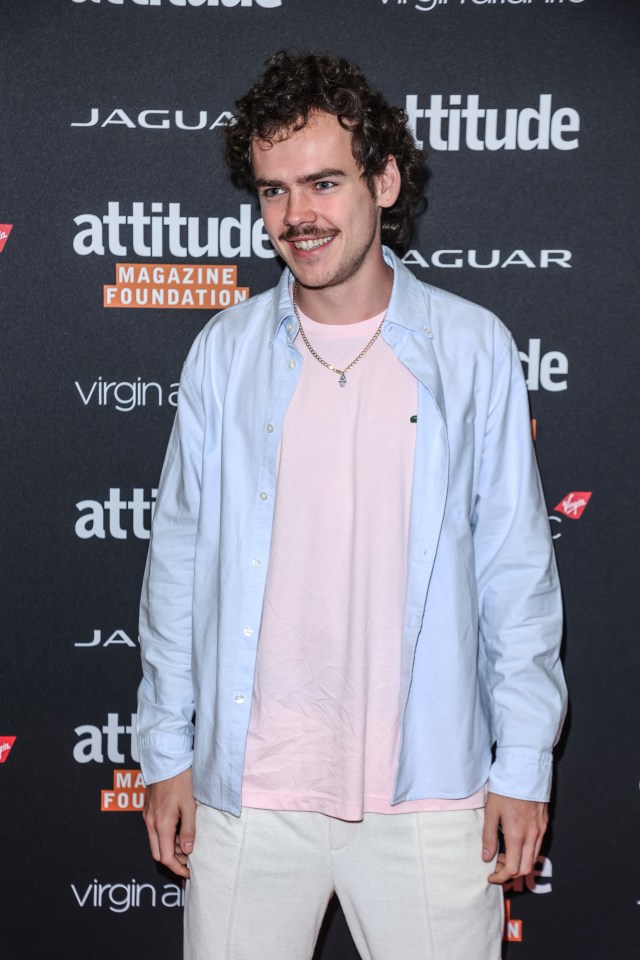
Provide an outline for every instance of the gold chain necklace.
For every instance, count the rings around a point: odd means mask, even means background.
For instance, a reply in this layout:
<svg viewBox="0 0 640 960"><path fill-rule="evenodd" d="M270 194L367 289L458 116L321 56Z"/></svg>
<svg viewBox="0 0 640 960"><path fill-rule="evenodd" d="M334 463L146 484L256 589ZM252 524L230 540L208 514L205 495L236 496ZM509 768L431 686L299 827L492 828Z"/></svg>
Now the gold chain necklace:
<svg viewBox="0 0 640 960"><path fill-rule="evenodd" d="M352 368L369 350L373 345L379 336L386 314L382 318L381 322L373 336L360 353L343 369L339 369L331 365L319 355L308 340L302 325L297 303L297 281L293 287L293 295L292 299L294 310L302 339L312 356L327 369L335 373L339 374L338 385L343 388L347 385L346 372Z"/></svg>

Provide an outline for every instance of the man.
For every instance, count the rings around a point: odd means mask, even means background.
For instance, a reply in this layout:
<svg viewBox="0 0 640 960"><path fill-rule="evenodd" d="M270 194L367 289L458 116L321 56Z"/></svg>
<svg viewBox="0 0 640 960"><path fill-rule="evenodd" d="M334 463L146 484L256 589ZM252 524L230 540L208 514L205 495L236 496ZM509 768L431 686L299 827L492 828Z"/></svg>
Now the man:
<svg viewBox="0 0 640 960"><path fill-rule="evenodd" d="M486 310L417 281L380 241L404 242L424 186L423 160L406 126L406 116L369 88L359 70L340 59L279 54L237 108L237 120L227 133L227 159L236 178L257 190L266 230L287 267L277 288L214 317L197 339L184 366L176 420L160 484L142 599L140 631L144 673L139 702L139 745L147 789L145 817L154 858L190 880L187 890L184 954L191 960L303 960L310 958L328 899L336 891L363 960L498 960L502 929L501 882L532 870L546 828L552 748L563 720L565 693L558 653L561 629L560 596L546 515L532 448L526 390L516 348L502 324ZM496 860L499 828L506 848Z"/></svg>

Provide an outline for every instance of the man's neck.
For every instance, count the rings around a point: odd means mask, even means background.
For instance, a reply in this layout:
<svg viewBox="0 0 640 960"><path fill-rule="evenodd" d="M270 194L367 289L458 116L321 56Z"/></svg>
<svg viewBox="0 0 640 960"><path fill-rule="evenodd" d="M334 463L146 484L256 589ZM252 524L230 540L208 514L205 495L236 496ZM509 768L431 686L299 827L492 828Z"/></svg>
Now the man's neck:
<svg viewBox="0 0 640 960"><path fill-rule="evenodd" d="M393 270L384 262L372 278L365 278L358 275L337 286L318 288L310 288L297 284L296 299L301 311L316 322L339 325L354 323L366 320L385 311L388 305L393 284Z"/></svg>

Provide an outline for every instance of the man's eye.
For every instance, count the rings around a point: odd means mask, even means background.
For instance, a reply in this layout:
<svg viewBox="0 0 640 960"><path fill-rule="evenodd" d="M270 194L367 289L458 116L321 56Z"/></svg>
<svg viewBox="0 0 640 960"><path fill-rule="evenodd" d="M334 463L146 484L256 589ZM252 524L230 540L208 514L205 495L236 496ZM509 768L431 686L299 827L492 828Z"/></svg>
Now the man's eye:
<svg viewBox="0 0 640 960"><path fill-rule="evenodd" d="M282 192L281 188L272 187L270 188L265 188L262 193L262 196L268 199L273 198L277 196Z"/></svg>
<svg viewBox="0 0 640 960"><path fill-rule="evenodd" d="M335 182L326 180L327 181L321 181L316 183L316 188L321 191L328 190L336 186Z"/></svg>

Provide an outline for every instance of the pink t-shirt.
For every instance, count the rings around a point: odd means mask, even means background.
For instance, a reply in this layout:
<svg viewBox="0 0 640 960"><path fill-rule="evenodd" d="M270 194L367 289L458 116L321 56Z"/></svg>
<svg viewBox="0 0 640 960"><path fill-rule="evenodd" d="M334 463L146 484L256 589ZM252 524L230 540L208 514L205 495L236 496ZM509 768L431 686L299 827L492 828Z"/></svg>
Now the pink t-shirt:
<svg viewBox="0 0 640 960"><path fill-rule="evenodd" d="M347 385L340 388L337 376L312 357L298 335L296 342L304 357L300 379L286 415L279 451L277 494L268 574L259 640L254 690L245 758L242 805L270 809L316 811L347 820L360 820L364 812L390 813L480 807L484 804L485 790L462 800L420 800L391 805L400 733L400 663L406 589L409 522L417 409L417 382L381 337L346 375ZM344 325L320 324L302 316L305 334L320 356L339 369L349 364L369 341L382 321L383 314L362 322Z"/></svg>

